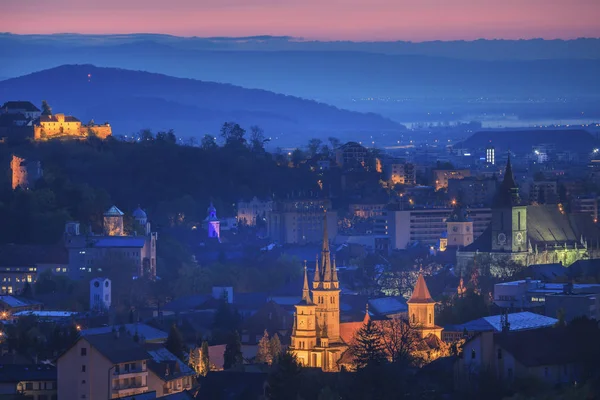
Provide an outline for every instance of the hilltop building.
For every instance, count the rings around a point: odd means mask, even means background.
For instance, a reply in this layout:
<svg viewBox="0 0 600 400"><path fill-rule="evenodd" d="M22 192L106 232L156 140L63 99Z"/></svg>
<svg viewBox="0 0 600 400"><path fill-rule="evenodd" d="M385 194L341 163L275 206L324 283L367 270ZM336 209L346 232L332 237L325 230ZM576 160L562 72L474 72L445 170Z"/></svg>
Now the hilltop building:
<svg viewBox="0 0 600 400"><path fill-rule="evenodd" d="M339 300L340 294L339 282L334 258L330 254L327 224L327 214L323 216L324 224L321 257L317 257L314 276L312 284L312 295L308 282L306 266L304 272L304 282L301 301L296 306L292 332L290 349L302 364L306 366L321 368L326 371L333 371L338 369L338 362L344 352L348 347L340 337L340 304Z"/></svg>
<svg viewBox="0 0 600 400"><path fill-rule="evenodd" d="M93 270L101 269L103 264L119 262L132 262L136 268L136 276L146 276L153 280L156 276L156 249L157 233L152 231L145 212L139 207L133 212L134 222L133 232L125 233L123 218L125 214L114 205L104 214L103 233L97 235L90 231L86 234L81 234L79 222L67 222L65 229L65 245L69 253L69 274L72 279L83 279Z"/></svg>
<svg viewBox="0 0 600 400"><path fill-rule="evenodd" d="M364 167L367 159L368 153L367 148L358 143L354 142L348 142L335 150L335 154L336 162L339 167L346 168L350 168L360 166Z"/></svg>
<svg viewBox="0 0 600 400"><path fill-rule="evenodd" d="M567 214L560 205L524 205L519 195L519 189L515 181L509 155L503 181L497 193L492 209L492 221L485 231L470 245L457 251L457 265L462 268L478 258L488 257L493 266L498 266L505 262L512 262L525 266L536 264L562 263L564 265L570 265L577 260L600 257L600 251L597 242L600 237L600 232L597 225L591 216L584 214ZM591 244L596 244L594 249Z"/></svg>
<svg viewBox="0 0 600 400"><path fill-rule="evenodd" d="M41 117L41 110L32 103L28 101L6 101L0 109L0 114L20 114L28 120L32 120Z"/></svg>
<svg viewBox="0 0 600 400"><path fill-rule="evenodd" d="M19 187L24 190L30 189L36 181L44 175L39 161L27 160L14 155L12 157L10 166L12 175L12 188L13 190Z"/></svg>
<svg viewBox="0 0 600 400"><path fill-rule="evenodd" d="M90 136L95 136L101 139L105 139L112 134L112 129L109 123L97 124L92 121L87 124L82 124L80 120L72 116L68 116L64 114L59 113L52 115L42 115L35 121L33 126L34 132L34 140L46 140L56 138L64 138L64 137L81 139Z"/></svg>

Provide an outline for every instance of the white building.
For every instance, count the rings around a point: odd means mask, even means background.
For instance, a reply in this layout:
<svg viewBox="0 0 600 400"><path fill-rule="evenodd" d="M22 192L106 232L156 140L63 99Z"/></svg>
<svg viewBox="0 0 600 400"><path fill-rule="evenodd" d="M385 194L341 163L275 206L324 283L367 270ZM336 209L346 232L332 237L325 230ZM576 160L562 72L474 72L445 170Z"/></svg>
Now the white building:
<svg viewBox="0 0 600 400"><path fill-rule="evenodd" d="M90 281L90 310L95 310L100 311L109 309L111 305L111 280L107 278L95 278Z"/></svg>

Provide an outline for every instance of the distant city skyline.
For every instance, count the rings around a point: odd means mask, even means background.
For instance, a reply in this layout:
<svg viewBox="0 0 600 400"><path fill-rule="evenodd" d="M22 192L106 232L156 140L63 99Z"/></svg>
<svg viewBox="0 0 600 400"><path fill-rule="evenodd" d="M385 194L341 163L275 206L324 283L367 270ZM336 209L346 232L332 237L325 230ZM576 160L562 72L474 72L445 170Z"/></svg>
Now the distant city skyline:
<svg viewBox="0 0 600 400"><path fill-rule="evenodd" d="M549 39L571 39L581 37L600 37L600 2L596 0L549 1L545 0L418 0L270 0L174 0L167 2L160 0L108 0L100 1L62 0L45 1L39 0L4 0L1 7L0 26L2 31L20 34L44 34L69 32L91 34L140 33L160 33L184 36L223 36L286 35L308 39L369 41L388 40L426 41L433 40L518 39L540 38Z"/></svg>

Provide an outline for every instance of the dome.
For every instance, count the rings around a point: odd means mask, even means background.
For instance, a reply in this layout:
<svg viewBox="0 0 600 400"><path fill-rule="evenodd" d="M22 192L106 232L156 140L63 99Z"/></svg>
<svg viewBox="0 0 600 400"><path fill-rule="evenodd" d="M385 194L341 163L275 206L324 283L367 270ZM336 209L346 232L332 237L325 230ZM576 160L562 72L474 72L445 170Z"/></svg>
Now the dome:
<svg viewBox="0 0 600 400"><path fill-rule="evenodd" d="M147 218L147 214L138 206L133 212L132 215L135 219L143 219Z"/></svg>

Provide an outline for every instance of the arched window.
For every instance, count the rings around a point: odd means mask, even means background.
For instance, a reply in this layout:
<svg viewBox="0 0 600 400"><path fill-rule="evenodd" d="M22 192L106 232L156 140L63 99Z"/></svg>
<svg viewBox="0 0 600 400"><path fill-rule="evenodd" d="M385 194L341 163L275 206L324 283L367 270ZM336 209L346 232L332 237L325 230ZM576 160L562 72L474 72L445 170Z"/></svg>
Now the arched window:
<svg viewBox="0 0 600 400"><path fill-rule="evenodd" d="M412 323L416 323L416 317L414 313L412 315Z"/></svg>
<svg viewBox="0 0 600 400"><path fill-rule="evenodd" d="M432 324L432 314L429 314L429 323Z"/></svg>

